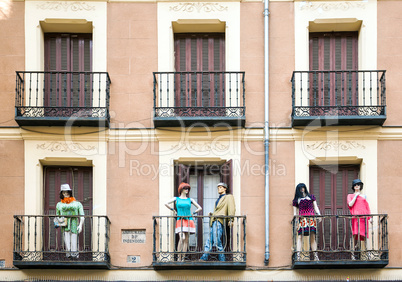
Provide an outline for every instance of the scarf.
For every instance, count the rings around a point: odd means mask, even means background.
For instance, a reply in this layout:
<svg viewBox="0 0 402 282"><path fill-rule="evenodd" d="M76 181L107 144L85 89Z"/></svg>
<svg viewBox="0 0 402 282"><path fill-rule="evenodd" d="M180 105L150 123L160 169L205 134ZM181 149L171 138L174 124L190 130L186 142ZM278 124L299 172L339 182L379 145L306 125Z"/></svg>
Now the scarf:
<svg viewBox="0 0 402 282"><path fill-rule="evenodd" d="M61 201L62 203L69 204L74 201L75 201L77 200L73 197L67 197L63 199L61 199Z"/></svg>

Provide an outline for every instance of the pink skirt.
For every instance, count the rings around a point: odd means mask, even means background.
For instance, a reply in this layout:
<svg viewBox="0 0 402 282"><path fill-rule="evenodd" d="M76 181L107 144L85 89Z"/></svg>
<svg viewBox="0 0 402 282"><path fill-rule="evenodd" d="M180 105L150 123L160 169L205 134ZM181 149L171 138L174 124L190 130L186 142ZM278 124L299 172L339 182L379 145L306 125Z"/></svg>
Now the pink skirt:
<svg viewBox="0 0 402 282"><path fill-rule="evenodd" d="M195 224L193 220L184 219L180 219L176 221L176 224L175 233L185 232L188 233L195 233Z"/></svg>

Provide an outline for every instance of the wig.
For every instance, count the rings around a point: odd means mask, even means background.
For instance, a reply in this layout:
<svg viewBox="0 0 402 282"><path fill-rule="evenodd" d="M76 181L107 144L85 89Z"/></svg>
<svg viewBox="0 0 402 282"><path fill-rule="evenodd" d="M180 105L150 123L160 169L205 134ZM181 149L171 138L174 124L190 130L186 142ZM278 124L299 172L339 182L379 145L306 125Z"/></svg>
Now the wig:
<svg viewBox="0 0 402 282"><path fill-rule="evenodd" d="M362 181L360 179L357 179L353 180L351 189L352 189L353 192L355 192L354 186L357 185L361 186L360 187L360 191L363 190L363 186L364 186Z"/></svg>
<svg viewBox="0 0 402 282"><path fill-rule="evenodd" d="M191 188L191 186L187 183L183 182L179 185L178 190L179 197L181 194L183 189L185 188L189 188L189 193Z"/></svg>
<svg viewBox="0 0 402 282"><path fill-rule="evenodd" d="M69 193L69 197L73 197L73 193L72 190L64 190L64 191L60 191L60 199L64 199L64 197L63 192L68 192Z"/></svg>
<svg viewBox="0 0 402 282"><path fill-rule="evenodd" d="M308 191L307 186L303 183L299 183L296 187L294 200L292 200L296 203L296 207L298 207L298 200L301 198L303 198L303 194L300 189L304 187L306 196L310 196L309 192Z"/></svg>

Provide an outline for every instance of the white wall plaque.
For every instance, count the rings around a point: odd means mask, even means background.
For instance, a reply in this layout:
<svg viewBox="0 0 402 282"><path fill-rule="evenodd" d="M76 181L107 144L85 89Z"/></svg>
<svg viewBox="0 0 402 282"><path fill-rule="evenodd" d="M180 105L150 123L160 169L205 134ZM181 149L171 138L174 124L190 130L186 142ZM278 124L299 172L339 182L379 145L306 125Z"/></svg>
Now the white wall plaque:
<svg viewBox="0 0 402 282"><path fill-rule="evenodd" d="M145 229L137 229L135 230L122 230L122 243L144 243L146 242L146 238Z"/></svg>

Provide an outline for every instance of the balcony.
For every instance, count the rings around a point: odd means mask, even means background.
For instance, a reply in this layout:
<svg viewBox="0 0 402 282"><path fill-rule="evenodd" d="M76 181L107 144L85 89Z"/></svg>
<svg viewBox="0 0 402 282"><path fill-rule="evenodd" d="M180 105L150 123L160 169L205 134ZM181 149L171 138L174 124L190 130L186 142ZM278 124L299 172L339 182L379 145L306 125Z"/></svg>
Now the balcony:
<svg viewBox="0 0 402 282"><path fill-rule="evenodd" d="M85 126L108 127L110 119L109 114L110 79L108 73L104 72L33 72L17 71L16 76L15 121L21 126Z"/></svg>
<svg viewBox="0 0 402 282"><path fill-rule="evenodd" d="M154 72L154 123L155 127L173 127L196 126L245 126L245 93L244 72Z"/></svg>
<svg viewBox="0 0 402 282"><path fill-rule="evenodd" d="M206 242L210 235L209 216L194 216L196 234L190 234L189 241L189 247L187 251L178 251L177 246L179 238L175 231L176 221L181 220L173 216L153 216L153 260L152 264L155 269L190 269L245 269L246 265L246 216L240 216L230 217L233 221L233 226L224 228L222 236L222 243L224 248L224 252L218 252L214 246L209 253L209 257L207 261L201 261L200 258L203 255ZM225 261L219 261L219 255L225 255ZM229 217L225 216L220 216L226 224Z"/></svg>
<svg viewBox="0 0 402 282"><path fill-rule="evenodd" d="M299 126L346 125L382 125L386 119L386 95L385 74L385 70L375 70L371 71L294 71L291 79L292 85L292 126Z"/></svg>
<svg viewBox="0 0 402 282"><path fill-rule="evenodd" d="M13 265L21 269L34 268L38 269L45 268L65 268L76 269L80 268L95 269L108 269L110 266L109 245L110 231L110 220L105 216L85 216L83 230L78 237L78 247L77 252L68 252L73 248L68 248L65 243L64 233L60 228L55 228L54 221L55 216L27 215L14 215L14 222ZM65 216L66 218L73 216Z"/></svg>
<svg viewBox="0 0 402 282"><path fill-rule="evenodd" d="M292 268L378 268L385 267L389 260L387 215L383 214L373 214L356 216L346 215L330 215L311 217L316 219L318 224L315 239L318 246L316 251L312 251L310 247L311 240L311 236L302 236L300 252L297 252L297 243L299 236L297 232L300 216L295 216L292 222L293 226L293 243Z"/></svg>

